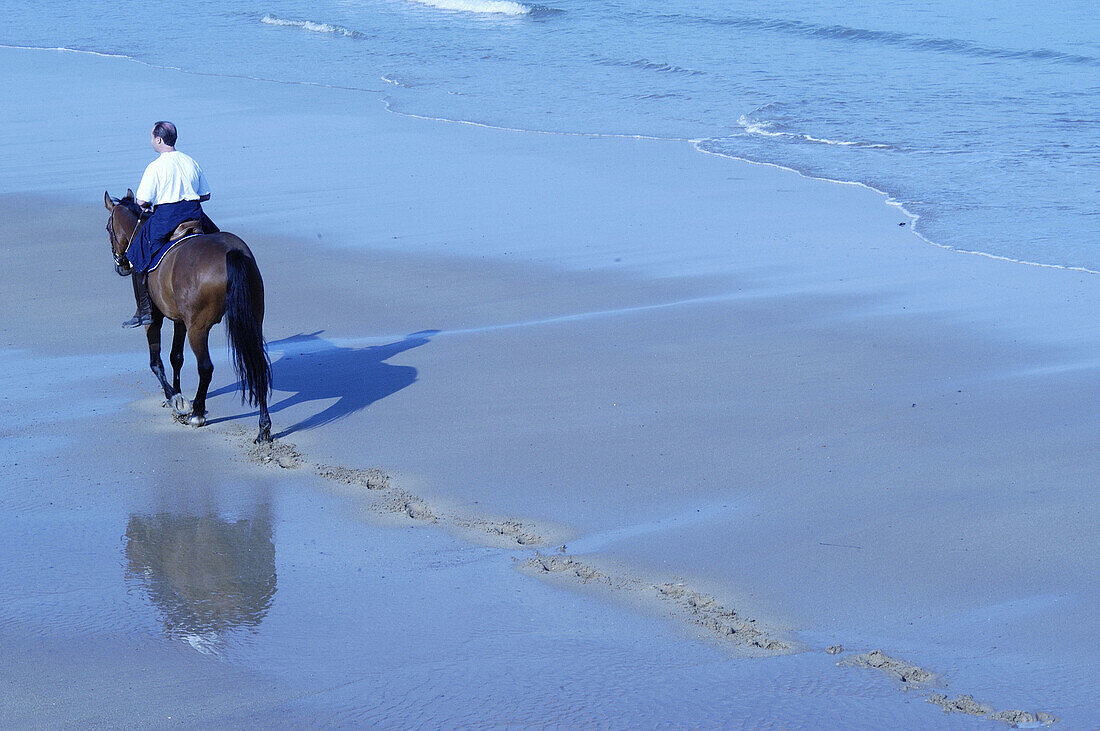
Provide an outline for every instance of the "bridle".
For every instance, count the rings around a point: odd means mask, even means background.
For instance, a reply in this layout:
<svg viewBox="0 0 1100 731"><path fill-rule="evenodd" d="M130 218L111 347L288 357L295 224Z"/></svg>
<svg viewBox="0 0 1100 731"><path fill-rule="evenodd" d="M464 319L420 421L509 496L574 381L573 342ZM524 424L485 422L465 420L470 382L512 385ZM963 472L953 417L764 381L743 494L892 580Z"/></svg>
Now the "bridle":
<svg viewBox="0 0 1100 731"><path fill-rule="evenodd" d="M120 276L126 276L132 272L132 266L126 255L126 249L121 247L121 243L114 229L113 223L114 217L114 211L112 210L107 221L106 228L110 238L111 248L116 273ZM131 234L131 239L137 232L143 221L141 213L137 213L136 220L133 232ZM118 202L116 206L125 204ZM127 205L126 209L131 210Z"/></svg>

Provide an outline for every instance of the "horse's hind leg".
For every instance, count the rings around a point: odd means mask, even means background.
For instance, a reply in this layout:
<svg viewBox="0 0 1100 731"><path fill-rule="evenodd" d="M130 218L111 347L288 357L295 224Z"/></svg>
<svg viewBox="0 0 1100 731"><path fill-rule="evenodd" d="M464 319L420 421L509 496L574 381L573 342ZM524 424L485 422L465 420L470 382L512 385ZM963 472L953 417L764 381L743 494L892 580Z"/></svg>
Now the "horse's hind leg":
<svg viewBox="0 0 1100 731"><path fill-rule="evenodd" d="M258 396L260 416L259 421L259 432L255 441L256 443L273 441L271 434L271 420L268 409L268 391L261 388ZM257 294L254 290L253 297L253 301L258 303L254 308L253 315L258 323L263 323L263 292L262 285L260 285Z"/></svg>
<svg viewBox="0 0 1100 731"><path fill-rule="evenodd" d="M159 381L163 389L166 399L170 400L175 393L167 381L161 357L161 328L164 316L154 307L152 323L146 328L146 332L150 355L150 368Z"/></svg>
<svg viewBox="0 0 1100 731"><path fill-rule="evenodd" d="M208 341L209 326L199 328L192 328L187 333L187 338L196 357L199 379L199 383L192 406L189 423L193 426L203 426L205 422L205 402L213 371L213 364L209 356Z"/></svg>
<svg viewBox="0 0 1100 731"><path fill-rule="evenodd" d="M271 429L271 419L269 415L267 404L267 392L260 394L259 405L260 412L259 427L259 434L254 442L272 442Z"/></svg>
<svg viewBox="0 0 1100 731"><path fill-rule="evenodd" d="M190 405L182 395L180 378L184 360L184 345L186 334L186 325L180 321L175 321L172 347L170 353L170 361L173 371L173 395L171 399L173 408L178 415L182 416L190 413L191 409Z"/></svg>

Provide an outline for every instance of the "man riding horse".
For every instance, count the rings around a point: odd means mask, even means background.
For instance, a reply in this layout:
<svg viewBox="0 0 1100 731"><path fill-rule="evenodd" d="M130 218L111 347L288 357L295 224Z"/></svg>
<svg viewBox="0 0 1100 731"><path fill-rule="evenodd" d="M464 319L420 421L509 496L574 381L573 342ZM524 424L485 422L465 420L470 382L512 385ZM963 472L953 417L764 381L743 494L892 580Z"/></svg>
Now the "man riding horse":
<svg viewBox="0 0 1100 731"><path fill-rule="evenodd" d="M132 277L137 309L134 317L123 323L123 327L136 327L148 325L153 322L151 301L147 283L147 272L154 258L167 242L173 231L184 221L193 220L201 221L203 233L216 233L218 229L203 212L201 202L210 199L210 189L202 169L190 156L176 150L177 130L171 122L158 121L151 132L151 143L158 156L145 170L135 196L137 204L143 208L153 206L152 214L139 229L126 254L133 269Z"/></svg>

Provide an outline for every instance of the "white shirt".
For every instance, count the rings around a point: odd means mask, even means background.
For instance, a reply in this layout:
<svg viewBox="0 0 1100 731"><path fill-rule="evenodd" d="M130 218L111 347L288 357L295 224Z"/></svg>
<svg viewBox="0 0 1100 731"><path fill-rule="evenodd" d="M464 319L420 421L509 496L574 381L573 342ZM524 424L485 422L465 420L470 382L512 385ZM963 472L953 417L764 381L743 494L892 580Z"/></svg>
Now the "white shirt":
<svg viewBox="0 0 1100 731"><path fill-rule="evenodd" d="M210 193L209 185L199 165L190 156L175 150L161 153L145 170L135 195L137 199L156 205L171 203L187 200L197 200Z"/></svg>

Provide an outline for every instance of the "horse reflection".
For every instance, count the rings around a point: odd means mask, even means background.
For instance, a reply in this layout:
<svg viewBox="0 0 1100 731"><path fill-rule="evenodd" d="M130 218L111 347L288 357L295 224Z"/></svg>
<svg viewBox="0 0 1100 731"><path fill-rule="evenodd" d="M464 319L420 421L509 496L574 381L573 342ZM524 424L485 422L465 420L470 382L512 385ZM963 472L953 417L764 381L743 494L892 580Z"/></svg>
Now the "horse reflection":
<svg viewBox="0 0 1100 731"><path fill-rule="evenodd" d="M259 626L270 606L277 586L272 521L267 506L260 506L253 517L232 522L216 515L194 516L169 514L131 515L126 531L127 582L140 587L160 612L165 631L170 637L187 641L201 651L212 652L215 644L232 630Z"/></svg>

